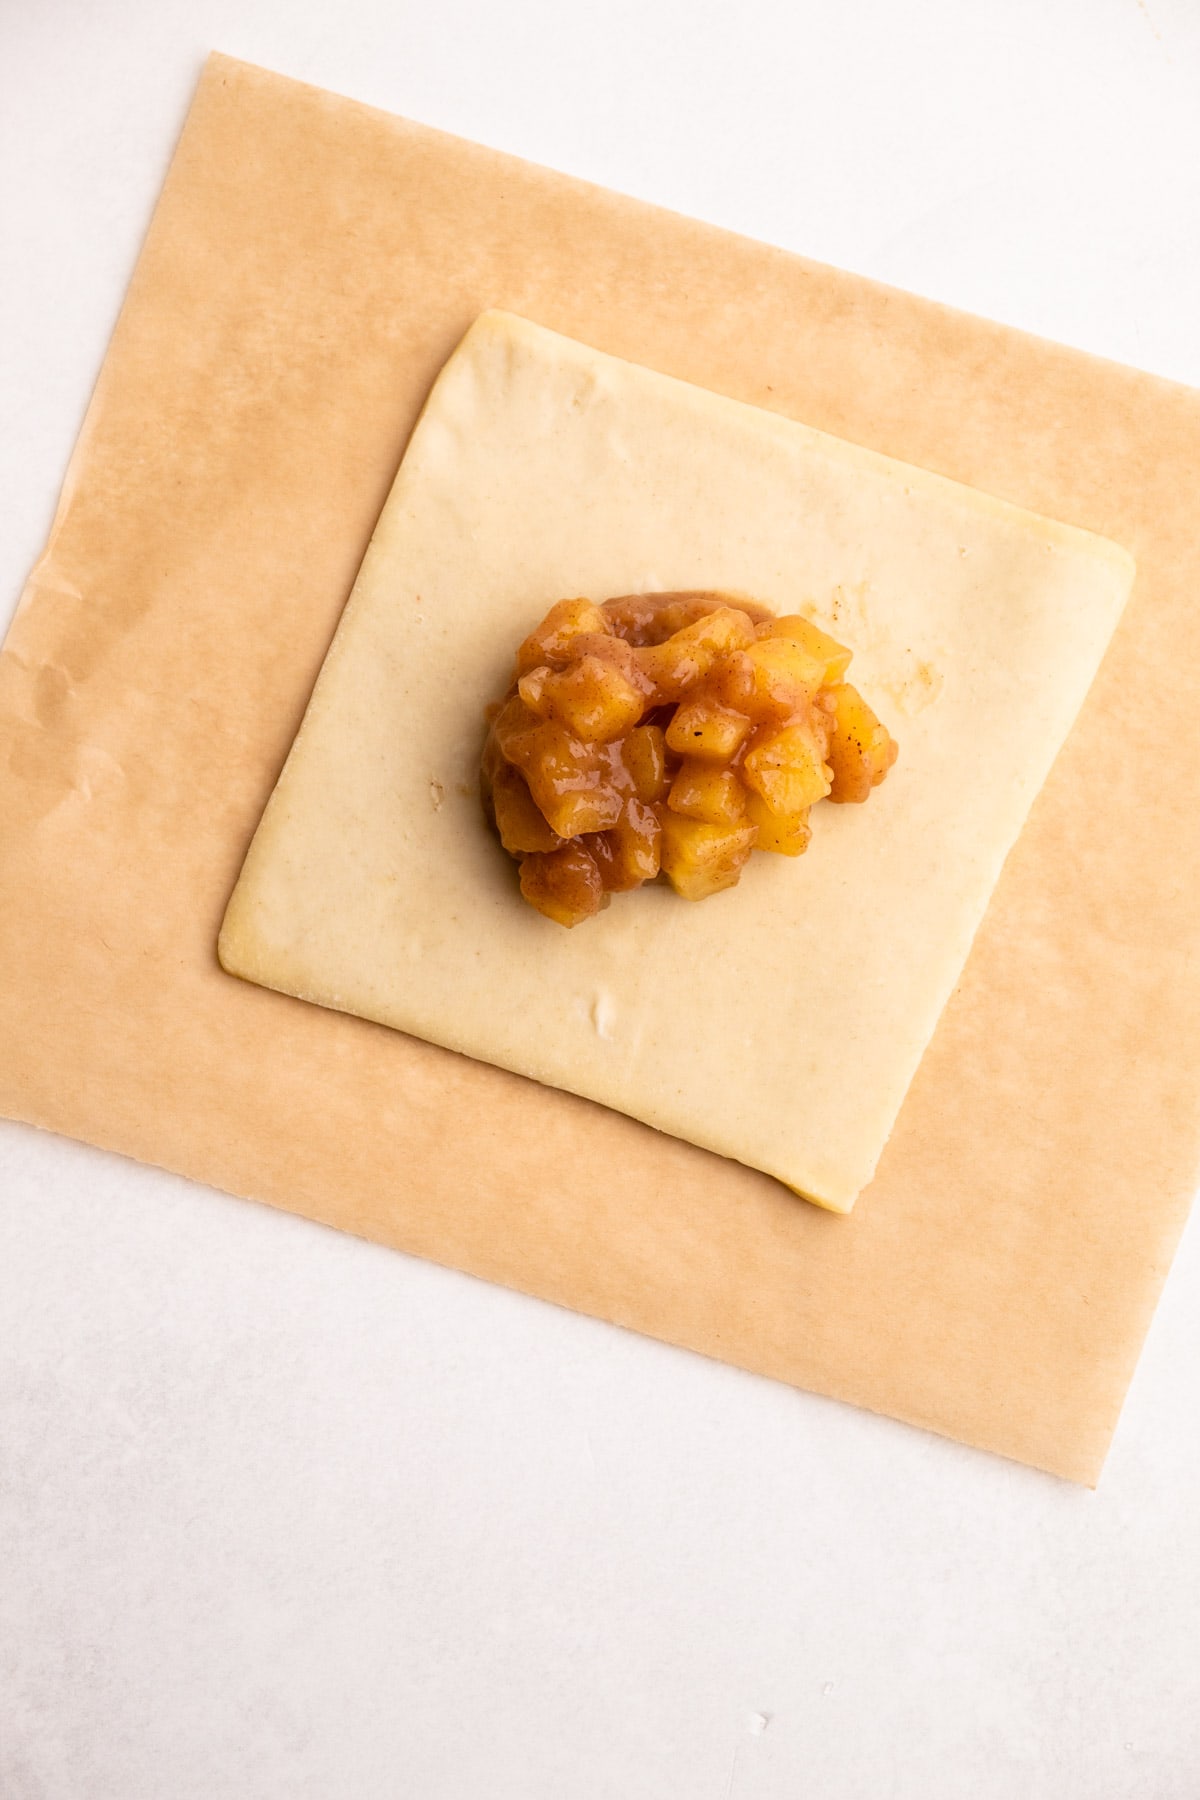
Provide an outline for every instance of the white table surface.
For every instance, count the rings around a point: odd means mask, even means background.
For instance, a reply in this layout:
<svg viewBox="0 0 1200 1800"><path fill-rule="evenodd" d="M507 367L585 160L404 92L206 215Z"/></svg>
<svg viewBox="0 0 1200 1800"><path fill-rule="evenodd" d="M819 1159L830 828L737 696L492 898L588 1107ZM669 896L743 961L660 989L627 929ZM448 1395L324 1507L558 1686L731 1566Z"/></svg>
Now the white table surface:
<svg viewBox="0 0 1200 1800"><path fill-rule="evenodd" d="M0 1124L0 1795L5 1800L641 1800L1196 1800L1200 1793L1200 1228L1186 1236L1096 1494L30 1130ZM211 46L836 263L1200 385L1200 3L1196 0L727 1L398 0L9 0L0 9L0 460L0 627L42 542L62 472L203 54Z"/></svg>

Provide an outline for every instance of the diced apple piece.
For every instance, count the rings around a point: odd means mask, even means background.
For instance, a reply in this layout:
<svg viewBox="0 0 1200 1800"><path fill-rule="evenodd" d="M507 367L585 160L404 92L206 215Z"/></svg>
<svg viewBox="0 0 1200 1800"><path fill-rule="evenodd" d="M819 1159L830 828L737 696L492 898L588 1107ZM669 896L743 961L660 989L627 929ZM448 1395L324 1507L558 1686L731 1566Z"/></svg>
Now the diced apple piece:
<svg viewBox="0 0 1200 1800"><path fill-rule="evenodd" d="M795 642L823 664L824 671L823 680L827 686L842 682L852 658L852 652L801 615L786 615L762 623L756 628L759 639L782 639Z"/></svg>
<svg viewBox="0 0 1200 1800"><path fill-rule="evenodd" d="M491 782L491 804L502 845L511 855L519 856L533 852L547 853L559 848L563 841L549 826L533 799L523 775L514 767L501 761L494 769Z"/></svg>
<svg viewBox="0 0 1200 1800"><path fill-rule="evenodd" d="M522 745L540 725L541 721L518 695L513 695L502 704L492 721L489 740L504 758L520 766Z"/></svg>
<svg viewBox="0 0 1200 1800"><path fill-rule="evenodd" d="M763 638L726 661L716 682L721 701L759 721L782 721L806 708L824 681L824 663L801 644L782 638Z"/></svg>
<svg viewBox="0 0 1200 1800"><path fill-rule="evenodd" d="M781 815L793 815L810 806L830 792L831 773L821 754L821 748L808 725L788 726L762 740L746 755L742 767L744 781L758 793L772 811Z"/></svg>
<svg viewBox="0 0 1200 1800"><path fill-rule="evenodd" d="M662 643L635 651L638 669L652 688L651 704L675 703L723 657L746 646L754 646L754 627L747 615L731 607L720 607L679 630Z"/></svg>
<svg viewBox="0 0 1200 1800"><path fill-rule="evenodd" d="M746 797L746 819L757 827L756 848L794 857L805 852L811 838L807 807L793 814L776 814L757 793L750 790Z"/></svg>
<svg viewBox="0 0 1200 1800"><path fill-rule="evenodd" d="M661 830L658 815L651 806L634 799L627 802L620 821L607 831L588 837L585 842L599 869L604 889L615 892L627 891L655 878L659 874Z"/></svg>
<svg viewBox="0 0 1200 1800"><path fill-rule="evenodd" d="M720 610L733 609L743 614L752 626L771 616L768 608L750 598L706 591L672 592L620 596L604 602L602 609L612 630L629 643L640 646L658 645L697 620Z"/></svg>
<svg viewBox="0 0 1200 1800"><path fill-rule="evenodd" d="M535 631L524 640L517 653L517 676L521 675L543 664L560 668L575 656L575 641L581 636L592 633L609 634L610 626L604 610L585 599L566 599L555 604Z"/></svg>
<svg viewBox="0 0 1200 1800"><path fill-rule="evenodd" d="M611 768L597 749L578 740L555 720L544 720L508 739L506 758L523 772L535 803L554 832L563 839L609 828L619 818L623 800L612 780Z"/></svg>
<svg viewBox="0 0 1200 1800"><path fill-rule="evenodd" d="M745 791L735 772L697 759L687 758L681 764L670 790L668 804L672 811L686 817L714 824L734 823L741 820L745 812Z"/></svg>
<svg viewBox="0 0 1200 1800"><path fill-rule="evenodd" d="M568 844L547 854L529 854L521 862L520 887L524 898L541 913L561 925L571 927L595 915L607 901L598 867L590 854L582 845Z"/></svg>
<svg viewBox="0 0 1200 1800"><path fill-rule="evenodd" d="M751 730L749 719L723 706L715 699L700 697L679 706L667 730L666 741L669 748L684 757L709 758L718 762L729 762Z"/></svg>
<svg viewBox="0 0 1200 1800"><path fill-rule="evenodd" d="M556 719L584 743L614 742L639 722L645 703L642 692L615 663L595 655L585 655L561 673L543 666L529 672L519 681L519 694L531 711Z"/></svg>
<svg viewBox="0 0 1200 1800"><path fill-rule="evenodd" d="M753 825L713 825L690 820L664 807L660 815L662 824L662 868L676 892L686 899L699 900L736 884L753 848L756 834Z"/></svg>
<svg viewBox="0 0 1200 1800"><path fill-rule="evenodd" d="M872 789L881 783L897 758L898 746L856 689L847 683L832 687L835 725L828 752L828 760L833 776L830 797L833 801L859 803L866 801Z"/></svg>
<svg viewBox="0 0 1200 1800"><path fill-rule="evenodd" d="M656 725L637 726L629 733L622 750L623 759L632 781L638 799L648 804L665 799L670 784L666 769L665 737L662 728Z"/></svg>

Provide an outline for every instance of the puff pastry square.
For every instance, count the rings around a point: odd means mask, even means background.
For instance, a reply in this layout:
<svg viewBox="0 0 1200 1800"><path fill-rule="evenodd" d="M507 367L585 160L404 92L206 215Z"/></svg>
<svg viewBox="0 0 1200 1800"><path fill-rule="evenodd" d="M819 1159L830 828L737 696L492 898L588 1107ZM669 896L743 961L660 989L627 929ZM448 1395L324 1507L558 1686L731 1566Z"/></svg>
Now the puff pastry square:
<svg viewBox="0 0 1200 1800"><path fill-rule="evenodd" d="M773 1175L818 1204L845 1213L870 1179L925 1047L961 970L1003 864L1090 686L1133 583L1133 560L1116 545L785 419L592 350L507 313L483 314L444 368L419 419L290 755L254 839L224 921L218 953L230 973L325 1006L351 1012L580 1095ZM867 805L814 808L812 845L801 859L755 856L736 889L694 905L657 886L617 898L605 913L568 933L519 900L515 868L485 827L477 788L484 704L504 689L516 644L558 597L714 587L749 593L781 612L805 612L855 651L850 676L900 742L900 762Z"/></svg>

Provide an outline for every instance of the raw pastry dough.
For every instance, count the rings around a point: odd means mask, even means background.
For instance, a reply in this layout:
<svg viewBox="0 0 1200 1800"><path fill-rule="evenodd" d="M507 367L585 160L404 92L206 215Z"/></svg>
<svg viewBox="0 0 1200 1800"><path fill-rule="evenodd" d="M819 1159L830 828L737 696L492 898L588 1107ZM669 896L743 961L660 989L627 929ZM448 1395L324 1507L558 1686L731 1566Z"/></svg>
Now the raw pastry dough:
<svg viewBox="0 0 1200 1800"><path fill-rule="evenodd" d="M220 933L220 961L232 974L383 1023L580 1094L771 1174L828 1208L847 1212L872 1173L928 1039L957 978L1003 862L1086 694L1132 585L1133 561L1118 546L795 423L586 348L508 314L484 314L440 375L415 430L290 756L255 837ZM513 866L482 822L477 777L484 700L503 687L513 646L558 597L703 587L749 592L780 613L804 611L854 648L854 680L901 740L901 761L868 807L817 808L811 848L801 860L756 857L734 890L695 906L653 887L568 934L519 902Z"/></svg>

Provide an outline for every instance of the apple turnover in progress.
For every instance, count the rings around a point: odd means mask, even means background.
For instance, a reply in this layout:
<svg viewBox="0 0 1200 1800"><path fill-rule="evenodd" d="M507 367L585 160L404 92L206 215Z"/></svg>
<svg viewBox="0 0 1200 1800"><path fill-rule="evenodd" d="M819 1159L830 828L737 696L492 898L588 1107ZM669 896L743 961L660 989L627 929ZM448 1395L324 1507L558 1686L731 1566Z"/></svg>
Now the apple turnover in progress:
<svg viewBox="0 0 1200 1800"><path fill-rule="evenodd" d="M288 759L253 840L219 937L222 965L240 977L384 1024L602 1104L775 1177L822 1205L845 1213L870 1178L1011 848L1091 685L1132 585L1133 561L1115 544L785 418L589 348L507 313L480 316L442 370L419 418ZM602 609L611 596L719 597L705 617L739 613L757 645L762 618L741 595L852 650L855 692L900 744L900 758L865 806L812 804L805 855L751 855L735 888L694 905L653 881L566 931L521 899L510 858L480 812L484 706L507 692L514 651L565 596ZM736 796L693 765L678 826ZM570 705L550 658L529 665L531 710ZM762 845L767 793L786 796L765 762L746 810ZM698 892L715 870L679 851L676 885ZM653 785L654 742L646 740L642 776Z"/></svg>
<svg viewBox="0 0 1200 1800"><path fill-rule="evenodd" d="M844 680L852 653L802 616L781 619L746 597L699 594L626 595L597 606L584 599L559 601L520 648L506 700L491 708L481 770L483 801L505 849L520 863L520 892L533 907L567 928L595 915L612 896L663 876L684 899L701 900L735 885L755 848L798 857L810 843L809 812L820 799L863 802L896 760L897 745L854 687Z"/></svg>

